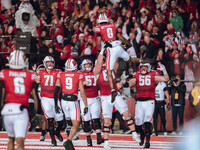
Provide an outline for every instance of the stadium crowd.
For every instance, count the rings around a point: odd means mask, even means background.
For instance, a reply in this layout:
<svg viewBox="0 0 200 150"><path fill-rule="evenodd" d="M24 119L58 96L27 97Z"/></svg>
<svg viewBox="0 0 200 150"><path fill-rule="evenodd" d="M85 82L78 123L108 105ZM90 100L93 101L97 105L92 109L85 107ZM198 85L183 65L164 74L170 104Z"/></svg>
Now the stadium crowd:
<svg viewBox="0 0 200 150"><path fill-rule="evenodd" d="M77 62L78 70L84 70L84 65L89 64L95 69L95 61L99 56L96 27L98 24L98 18L100 14L106 14L110 23L114 23L117 28L117 33L119 33L132 44L132 46L122 45L122 46L132 58L137 58L140 62L144 60L151 64L151 70L156 70L161 75L168 73L170 79L161 91L164 97L155 101L156 106L161 107L165 104L164 99L166 99L167 106L172 107L173 123L173 133L176 134L177 130L177 114L179 114L180 126L183 126L183 117L185 101L185 93L192 91L194 87L193 81L199 82L200 68L200 1L191 0L98 0L24 0L20 1L16 0L5 2L1 1L0 24L0 70L7 69L6 63L9 63L7 58L11 52L17 49L17 40L15 35L19 32L31 32L31 37L30 50L27 54L29 61L29 70L35 71L40 77L43 75L38 73L38 66L43 63L46 69L45 62L55 62L54 68L66 71L65 61L73 59ZM134 74L141 68L140 63L125 61L119 57L118 63L119 63L116 73L116 77L118 81L126 75L129 75L128 80L132 80ZM87 136L88 147L93 145L88 133L92 130L87 128L87 122L93 119L95 126L92 128L96 131L97 137L97 143L101 144L105 139L101 138L100 122L99 118L84 119L85 132ZM135 128L129 115L123 114L126 120L127 125L123 125L123 120L120 122L124 128L124 132L130 129L134 134ZM82 115L88 112L87 105L84 100L81 110ZM162 120L164 131L166 133L166 121L164 117ZM41 135L44 141L46 133L46 128L44 128ZM57 133L58 140L63 141L61 134ZM48 124L54 125L53 120L47 119ZM195 98L189 98L193 101L200 97L191 95ZM74 130L73 134L68 141L71 141L76 132ZM56 142L54 138L51 146L56 146ZM150 148L150 143L145 143L146 148ZM157 136L157 125L153 128ZM85 64L84 60L90 60L91 62ZM49 128L50 136L54 131ZM139 140L133 135L133 139L138 142ZM71 120L67 120L67 123L72 125ZM46 56L52 56L45 61ZM157 81L167 81L163 79ZM38 84L43 81L38 80ZM199 84L195 84L196 89ZM173 95L170 100L169 95ZM104 130L104 134L109 132ZM56 83L54 86L61 85ZM105 125L104 128L110 128ZM57 132L60 132L60 126ZM124 106L123 111L127 108ZM24 9L30 8L28 11ZM125 70L125 74L121 73ZM180 103L176 103L178 99ZM191 105L195 105L192 101ZM25 14L20 16L20 13ZM180 130L181 134L184 131ZM163 103L160 103L161 99ZM199 101L197 101L195 107Z"/></svg>

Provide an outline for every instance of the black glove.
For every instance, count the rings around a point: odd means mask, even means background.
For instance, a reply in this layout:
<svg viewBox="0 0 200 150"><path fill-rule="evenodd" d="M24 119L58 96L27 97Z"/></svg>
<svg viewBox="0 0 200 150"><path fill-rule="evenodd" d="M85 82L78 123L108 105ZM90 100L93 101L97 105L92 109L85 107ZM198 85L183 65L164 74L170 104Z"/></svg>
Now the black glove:
<svg viewBox="0 0 200 150"><path fill-rule="evenodd" d="M88 107L85 107L83 112L84 114L84 115L88 113Z"/></svg>
<svg viewBox="0 0 200 150"><path fill-rule="evenodd" d="M167 110L170 111L171 110L171 106L169 102L167 105Z"/></svg>
<svg viewBox="0 0 200 150"><path fill-rule="evenodd" d="M60 113L61 110L59 106L57 105L55 105L55 111L57 114Z"/></svg>

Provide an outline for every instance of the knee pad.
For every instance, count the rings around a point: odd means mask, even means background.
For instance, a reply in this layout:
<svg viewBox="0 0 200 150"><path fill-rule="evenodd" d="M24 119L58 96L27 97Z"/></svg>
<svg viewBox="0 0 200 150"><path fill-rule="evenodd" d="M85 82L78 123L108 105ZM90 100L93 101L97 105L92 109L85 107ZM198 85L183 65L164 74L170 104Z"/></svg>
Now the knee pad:
<svg viewBox="0 0 200 150"><path fill-rule="evenodd" d="M130 126L134 124L134 120L131 118L127 120L126 121L128 126Z"/></svg>
<svg viewBox="0 0 200 150"><path fill-rule="evenodd" d="M103 132L106 133L110 133L110 126L103 126ZM108 130L105 130L106 129Z"/></svg>
<svg viewBox="0 0 200 150"><path fill-rule="evenodd" d="M101 129L101 125L100 118L96 118L98 119L93 119L94 123L94 129L96 130L97 129Z"/></svg>
<svg viewBox="0 0 200 150"><path fill-rule="evenodd" d="M83 124L83 131L86 132L91 132L91 130L90 121L84 121Z"/></svg>
<svg viewBox="0 0 200 150"><path fill-rule="evenodd" d="M50 129L54 129L54 118L50 118L48 120L47 118L48 125L49 130Z"/></svg>

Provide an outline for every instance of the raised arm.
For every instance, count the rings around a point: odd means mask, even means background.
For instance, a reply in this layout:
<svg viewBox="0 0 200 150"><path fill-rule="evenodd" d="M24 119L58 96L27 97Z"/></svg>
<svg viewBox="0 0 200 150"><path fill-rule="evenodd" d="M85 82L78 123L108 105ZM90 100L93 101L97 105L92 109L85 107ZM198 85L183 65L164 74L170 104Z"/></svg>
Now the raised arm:
<svg viewBox="0 0 200 150"><path fill-rule="evenodd" d="M160 70L163 72L164 76L155 76L155 81L158 82L165 82L169 80L169 76L164 65L162 64L160 64Z"/></svg>

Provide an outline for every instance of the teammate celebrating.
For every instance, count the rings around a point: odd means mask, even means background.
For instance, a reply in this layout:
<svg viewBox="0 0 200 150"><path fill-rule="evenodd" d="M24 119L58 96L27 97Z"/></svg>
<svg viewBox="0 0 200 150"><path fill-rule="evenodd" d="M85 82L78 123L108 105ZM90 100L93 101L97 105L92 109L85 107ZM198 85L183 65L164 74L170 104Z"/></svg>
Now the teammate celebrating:
<svg viewBox="0 0 200 150"><path fill-rule="evenodd" d="M71 128L70 133L68 137L68 140L64 142L63 146L64 146L66 150L75 150L73 145L72 140L74 136L78 130L80 123L80 114L79 105L77 99L78 91L78 87L80 90L81 96L84 103L85 107L83 111L84 114L87 114L88 110L87 99L83 83L83 76L75 70L77 70L77 65L76 61L72 59L68 59L65 64L65 72L63 72L59 73L57 77L56 86L54 91L55 109L58 114L61 111L59 106L57 105L57 101L58 93L60 89L61 86L62 90L62 109L65 115L66 119L69 118L72 120L73 127Z"/></svg>
<svg viewBox="0 0 200 150"><path fill-rule="evenodd" d="M95 32L97 36L97 47L98 51L100 51L105 48L106 48L106 64L107 68L108 80L110 86L112 97L112 102L114 102L115 98L117 95L117 93L114 88L112 73L114 65L118 57L122 58L126 61L128 61L130 58L129 54L121 47L121 43L123 43L130 47L133 45L121 35L117 30L116 24L110 23L105 13L101 13L98 18L98 23L101 25L99 25L95 28ZM136 58L133 58L132 61L135 62L140 60ZM119 40L116 39L118 38ZM103 45L102 43L103 41Z"/></svg>
<svg viewBox="0 0 200 150"><path fill-rule="evenodd" d="M90 134L91 134L91 128L90 123L91 119L93 120L94 124L94 128L97 135L97 144L101 144L103 141L103 140L101 136L101 131L100 114L101 110L100 109L100 102L98 98L98 88L95 76L93 70L93 65L91 61L92 60L86 59L81 63L83 71L81 72L83 75L83 82L87 98L88 108L89 113L88 113L85 115L83 114L84 104L82 100L80 102L81 109L83 121L83 129L86 134L87 140L87 144L88 146L92 146L92 142Z"/></svg>
<svg viewBox="0 0 200 150"><path fill-rule="evenodd" d="M24 141L27 134L28 129L28 125L29 119L27 107L29 107L28 98L31 92L35 101L34 103L35 105L35 112L37 112L37 99L34 88L32 88L32 85L35 80L35 76L34 72L29 72L31 71L23 70L27 67L26 61L26 57L23 52L19 50L15 50L10 54L9 61L8 65L10 69L6 69L1 71L0 74L0 80L4 80L3 81L5 88L5 89L2 95L3 95L1 106L3 109L1 112L4 118L4 122L5 128L7 132L9 140L8 143L8 149L10 150L14 150L14 143L16 139L17 146L17 150L23 150L24 148ZM4 107L3 108L5 93L6 90L6 98Z"/></svg>
<svg viewBox="0 0 200 150"><path fill-rule="evenodd" d="M133 79L130 80L129 83L125 83L127 84L131 87L136 85L136 90L137 92L136 97L136 101L135 118L136 128L140 134L140 138L141 140L140 145L142 146L144 143L144 139L146 136L146 142L144 148L150 148L150 146L151 124L153 119L153 115L155 106L155 94L156 82L164 82L169 80L169 77L166 70L164 65L160 64L160 70L163 72L164 76L160 76L156 74L156 71L151 71L151 65L148 63L143 63L140 63L139 68L140 70L133 75ZM145 132L143 131L142 127L144 124Z"/></svg>
<svg viewBox="0 0 200 150"><path fill-rule="evenodd" d="M104 130L103 128L104 136L104 141L105 139L104 148L107 150L112 149L110 148L108 138L109 140L110 127L112 115L113 106L123 115L127 122L128 126L131 129L132 133L132 139L139 143L140 141L140 140L135 130L134 122L128 110L128 106L127 105L123 99L118 91L118 89L116 83L116 74L114 70L112 74L114 79L114 87L118 94L115 101L112 104L111 99L111 93L109 85L108 80L107 72L105 64L105 60L103 60L104 55L99 54L97 61L97 63L94 70L97 80L99 87L101 98L103 115L104 121Z"/></svg>
<svg viewBox="0 0 200 150"><path fill-rule="evenodd" d="M55 107L54 98L54 91L55 85L57 78L57 74L61 72L59 69L54 69L55 63L54 58L50 56L46 56L43 61L45 68L38 69L37 73L36 82L37 83L41 85L41 94L40 92L41 98L41 102L45 117L46 117L48 124L48 128L51 139L52 147L57 146L57 143L54 136L55 135L58 137L59 141L63 141L63 137L61 136L60 131L63 125L63 114L62 112L58 113L55 113L54 105ZM57 127L55 131L54 130L54 118L57 123ZM60 105L60 102L58 102L58 105Z"/></svg>

